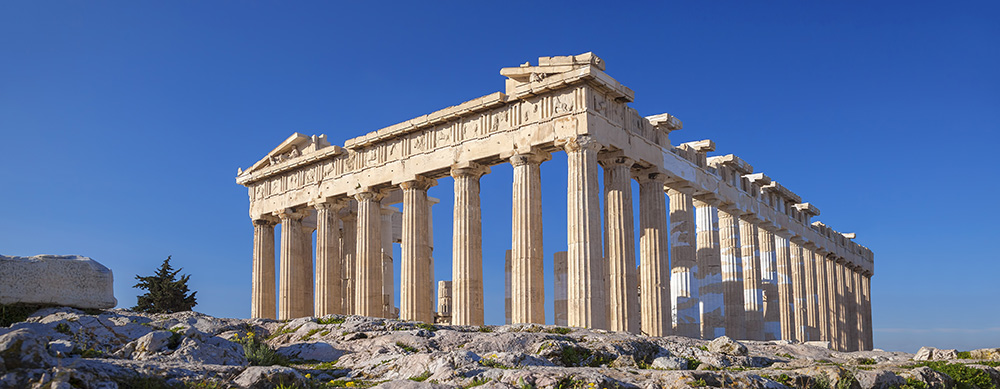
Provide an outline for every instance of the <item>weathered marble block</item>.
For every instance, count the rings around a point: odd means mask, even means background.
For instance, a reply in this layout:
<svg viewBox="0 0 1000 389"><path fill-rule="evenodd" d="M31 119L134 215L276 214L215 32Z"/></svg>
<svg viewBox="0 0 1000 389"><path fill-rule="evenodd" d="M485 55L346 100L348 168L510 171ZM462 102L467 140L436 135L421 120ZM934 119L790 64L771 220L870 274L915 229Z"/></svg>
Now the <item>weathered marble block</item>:
<svg viewBox="0 0 1000 389"><path fill-rule="evenodd" d="M117 303L113 293L113 275L111 270L90 258L76 255L41 255L29 257L0 256L0 304L26 303L31 304L50 304L91 309L104 309L113 308Z"/></svg>

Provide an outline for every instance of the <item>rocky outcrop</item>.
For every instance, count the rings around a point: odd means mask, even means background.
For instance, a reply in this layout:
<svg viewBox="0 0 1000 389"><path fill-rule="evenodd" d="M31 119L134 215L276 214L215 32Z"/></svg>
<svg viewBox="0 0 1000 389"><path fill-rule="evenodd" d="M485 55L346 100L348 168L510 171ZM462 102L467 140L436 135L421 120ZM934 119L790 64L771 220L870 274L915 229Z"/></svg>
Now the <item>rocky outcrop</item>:
<svg viewBox="0 0 1000 389"><path fill-rule="evenodd" d="M77 256L38 255L31 257L0 256L0 304L34 304L67 306L85 309L105 309L114 307L117 303L113 293L113 275L110 269L87 257Z"/></svg>
<svg viewBox="0 0 1000 389"><path fill-rule="evenodd" d="M398 388L663 388L712 387L769 388L796 387L875 388L918 387L953 388L974 373L1000 386L1000 374L988 360L952 360L919 364L913 354L877 351L842 353L819 347L780 341L737 341L724 337L709 341L678 337L648 337L616 332L533 325L481 326L435 326L419 323L352 316L334 316L287 321L220 319L192 312L153 316L116 309L92 316L71 308L48 308L35 313L28 320L0 330L0 387L32 388L217 387L259 388L332 386ZM967 369L964 377L950 377L946 372ZM976 355L993 356L989 348ZM947 363L959 363L958 367L944 368Z"/></svg>

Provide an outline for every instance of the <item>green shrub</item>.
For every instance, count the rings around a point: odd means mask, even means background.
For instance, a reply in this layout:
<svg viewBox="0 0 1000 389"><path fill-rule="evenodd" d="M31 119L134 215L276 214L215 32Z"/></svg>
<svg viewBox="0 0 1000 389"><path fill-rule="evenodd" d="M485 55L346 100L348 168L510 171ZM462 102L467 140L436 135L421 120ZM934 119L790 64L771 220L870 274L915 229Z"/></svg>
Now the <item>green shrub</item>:
<svg viewBox="0 0 1000 389"><path fill-rule="evenodd" d="M69 326L65 323L60 323L55 326L55 331L67 335L72 335L72 331L71 331Z"/></svg>
<svg viewBox="0 0 1000 389"><path fill-rule="evenodd" d="M345 322L345 318L341 316L329 316L331 317L319 318L316 321L317 323L323 325L337 324L341 324Z"/></svg>
<svg viewBox="0 0 1000 389"><path fill-rule="evenodd" d="M972 359L971 353L968 351L958 351L957 354L957 358L960 359Z"/></svg>
<svg viewBox="0 0 1000 389"><path fill-rule="evenodd" d="M959 363L949 363L942 361L936 361L934 362L921 362L915 366L926 366L949 376L956 381L957 388L962 389L996 389L989 374L985 371L969 367Z"/></svg>
<svg viewBox="0 0 1000 389"><path fill-rule="evenodd" d="M490 382L490 378L486 378L482 377L484 378L474 378L471 383L468 384L463 387L465 388L470 388L480 386Z"/></svg>
<svg viewBox="0 0 1000 389"><path fill-rule="evenodd" d="M875 359L869 358L862 358L858 359L858 364L861 365L875 365L876 363Z"/></svg>
<svg viewBox="0 0 1000 389"><path fill-rule="evenodd" d="M244 349L244 355L251 366L271 366L275 365L288 366L291 362L282 355L276 353L272 347L258 337L252 332L248 331L245 336L241 337L238 333L231 340L242 345Z"/></svg>
<svg viewBox="0 0 1000 389"><path fill-rule="evenodd" d="M418 349L412 346L406 344L402 342L396 341L396 346L401 348L403 350L410 353L418 353L419 351Z"/></svg>
<svg viewBox="0 0 1000 389"><path fill-rule="evenodd" d="M545 330L545 332L563 335L573 332L574 331L570 328L562 327L557 327L553 328L550 328Z"/></svg>
<svg viewBox="0 0 1000 389"><path fill-rule="evenodd" d="M420 382L424 381L432 375L433 374L429 371L425 371L425 372L413 377L408 378L413 381Z"/></svg>
<svg viewBox="0 0 1000 389"><path fill-rule="evenodd" d="M0 327L8 327L15 323L22 322L28 318L32 314L42 308L52 307L52 305L32 304L22 304L18 303L8 305L0 304Z"/></svg>
<svg viewBox="0 0 1000 389"><path fill-rule="evenodd" d="M434 325L421 322L416 324L416 327L422 329L433 332L439 330L437 329L439 328Z"/></svg>

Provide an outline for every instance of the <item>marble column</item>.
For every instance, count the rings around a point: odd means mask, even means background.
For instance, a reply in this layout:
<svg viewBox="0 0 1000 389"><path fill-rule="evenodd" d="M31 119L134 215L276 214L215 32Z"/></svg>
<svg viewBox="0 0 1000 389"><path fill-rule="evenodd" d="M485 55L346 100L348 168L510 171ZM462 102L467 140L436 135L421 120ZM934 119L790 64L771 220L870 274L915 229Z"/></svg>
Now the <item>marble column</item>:
<svg viewBox="0 0 1000 389"><path fill-rule="evenodd" d="M568 159L567 222L568 260L568 326L598 329L607 329L605 297L606 292L602 250L602 234L600 213L597 153L603 147L589 136L581 136L566 141L564 145Z"/></svg>
<svg viewBox="0 0 1000 389"><path fill-rule="evenodd" d="M781 335L780 339L792 341L796 340L795 333L795 311L793 285L793 268L790 256L790 251L788 238L789 234L787 230L779 230L775 235L775 252L777 260L777 277L779 301L779 308L781 327Z"/></svg>
<svg viewBox="0 0 1000 389"><path fill-rule="evenodd" d="M802 245L801 254L801 258L804 270L803 274L805 291L806 323L807 340L814 341L819 340L818 321L818 303L816 279L816 268L811 251L814 246L813 242L806 242Z"/></svg>
<svg viewBox="0 0 1000 389"><path fill-rule="evenodd" d="M395 318L394 283L393 244L392 237L393 233L392 228L392 222L393 216L398 210L392 207L384 206L380 208L381 255L382 283L382 317L391 318Z"/></svg>
<svg viewBox="0 0 1000 389"><path fill-rule="evenodd" d="M421 321L427 323L433 323L432 290L428 290L431 279L428 264L430 260L430 250L428 220L429 207L427 193L427 189L435 184L434 180L419 177L414 180L401 183L399 187L403 190L402 245L400 294L400 320Z"/></svg>
<svg viewBox="0 0 1000 389"><path fill-rule="evenodd" d="M505 301L505 324L509 325L512 323L511 318L511 285L512 251L508 249L505 253L505 287L504 291Z"/></svg>
<svg viewBox="0 0 1000 389"><path fill-rule="evenodd" d="M739 220L740 211L732 205L725 204L718 207L718 214L720 230L720 251L724 312L725 334L734 339L746 339L746 323L745 302L743 279L743 267L740 249L740 235Z"/></svg>
<svg viewBox="0 0 1000 389"><path fill-rule="evenodd" d="M676 313L675 334L695 338L700 337L700 318L696 279L696 275L698 271L696 264L696 238L693 201L693 188L679 185L674 187L668 187L667 193L670 200L670 215L671 233L670 237L671 267L671 293L673 309Z"/></svg>
<svg viewBox="0 0 1000 389"><path fill-rule="evenodd" d="M666 177L663 173L649 172L638 174L640 211L640 264L639 268L640 278L639 284L640 292L640 322L642 333L651 336L663 336L672 334L670 295L670 272L667 248L668 226L664 187Z"/></svg>
<svg viewBox="0 0 1000 389"><path fill-rule="evenodd" d="M382 294L383 281L382 276L381 217L381 193L371 190L366 190L354 195L358 205L358 212L356 256L356 283L355 306L356 314L371 317L381 317L383 313Z"/></svg>
<svg viewBox="0 0 1000 389"><path fill-rule="evenodd" d="M764 320L763 294L761 278L761 261L758 246L758 229L756 224L757 220L753 215L744 214L739 221L741 257L743 268L746 327L745 339L754 340L764 340L764 330L763 326Z"/></svg>
<svg viewBox="0 0 1000 389"><path fill-rule="evenodd" d="M443 280L438 282L437 292L438 290L437 309L437 313L439 318L438 322L446 324L456 324L453 317L455 305L453 293L453 282Z"/></svg>
<svg viewBox="0 0 1000 389"><path fill-rule="evenodd" d="M480 177L489 172L489 168L473 163L452 166L451 175L454 179L453 256L452 294L451 325L484 325L484 319L482 249L482 230L480 196Z"/></svg>
<svg viewBox="0 0 1000 389"><path fill-rule="evenodd" d="M305 310L304 306L305 302L301 298L305 280L298 279L302 272L295 268L303 255L302 232L301 220L306 214L289 208L276 212L276 216L280 217L281 227L280 265L279 274L280 278L279 287L279 297L278 320L286 320L301 317Z"/></svg>
<svg viewBox="0 0 1000 389"><path fill-rule="evenodd" d="M696 213L697 248L696 255L698 274L697 284L700 304L701 328L702 339L712 339L725 334L725 327L723 311L724 307L722 284L720 244L720 234L718 216L718 200L710 198L701 198L694 201Z"/></svg>
<svg viewBox="0 0 1000 389"><path fill-rule="evenodd" d="M314 310L316 316L320 317L332 314L343 314L342 280L343 260L341 256L340 243L341 236L339 222L336 214L346 205L346 201L322 201L313 204L317 211L316 258Z"/></svg>
<svg viewBox="0 0 1000 389"><path fill-rule="evenodd" d="M266 216L253 220L254 232L252 269L251 318L276 319L276 314L275 304L276 300L275 291L275 244L274 232L275 220L269 216Z"/></svg>
<svg viewBox="0 0 1000 389"><path fill-rule="evenodd" d="M302 288L297 288L300 294L299 298L302 302L302 311L295 317L309 317L314 316L314 262L313 241L312 237L315 226L314 224L306 226L306 219L311 219L308 214L312 211L306 208L302 210L308 215L304 218L300 232L302 235L299 241L302 246L301 255L297 257L297 261L293 265L293 270L297 271L299 274L294 277L302 283Z"/></svg>
<svg viewBox="0 0 1000 389"><path fill-rule="evenodd" d="M551 158L548 153L538 151L516 154L509 158L513 167L512 208L511 317L512 323L545 323L544 302L543 241L540 164Z"/></svg>
<svg viewBox="0 0 1000 389"><path fill-rule="evenodd" d="M604 169L605 186L605 254L607 268L608 324L610 330L639 333L639 310L635 253L634 224L632 205L631 170L634 161L619 154L609 154L598 160Z"/></svg>
<svg viewBox="0 0 1000 389"><path fill-rule="evenodd" d="M354 307L356 260L357 230L357 216L355 211L351 210L345 210L341 216L342 225L341 248L344 264L342 273L343 281L343 291L342 295L343 305L343 313L348 315L357 314Z"/></svg>
<svg viewBox="0 0 1000 389"><path fill-rule="evenodd" d="M843 258L837 258L835 265L835 269L837 280L837 308L838 318L837 318L839 330L838 329L837 348L840 351L847 351L848 347L848 312L846 302L846 294L849 290L847 282L845 278L846 274Z"/></svg>
<svg viewBox="0 0 1000 389"><path fill-rule="evenodd" d="M828 300L827 304L828 310L828 318L830 326L830 334L831 348L835 350L839 350L838 342L840 338L839 309L838 304L837 277L835 257L829 254L824 258L824 262L826 269L826 277Z"/></svg>
<svg viewBox="0 0 1000 389"><path fill-rule="evenodd" d="M808 316L807 297L808 293L805 282L805 265L802 255L802 245L804 241L800 236L793 236L789 239L790 245L790 261L792 265L792 274L795 314L795 337L797 341L802 342L813 340L808 337Z"/></svg>
<svg viewBox="0 0 1000 389"><path fill-rule="evenodd" d="M828 291L825 261L825 254L827 251L819 247L814 247L810 252L814 261L816 272L817 306L817 332L820 340L829 341L832 339L829 329L830 324L827 289Z"/></svg>
<svg viewBox="0 0 1000 389"><path fill-rule="evenodd" d="M871 291L870 284L872 275L869 271L864 273L861 278L861 288L863 295L863 315L862 336L863 340L862 345L862 350L872 350L874 346L873 344L871 300Z"/></svg>
<svg viewBox="0 0 1000 389"><path fill-rule="evenodd" d="M562 326L567 325L567 252L562 251L554 253L553 259L554 265L554 319L555 325Z"/></svg>
<svg viewBox="0 0 1000 389"><path fill-rule="evenodd" d="M775 242L775 238L772 225L759 224L758 229L758 244L760 256L762 288L763 294L764 340L775 340L781 338L781 332L780 309L781 301L778 287L777 264Z"/></svg>
<svg viewBox="0 0 1000 389"><path fill-rule="evenodd" d="M855 268L852 270L854 293L854 310L855 324L852 328L854 332L853 341L853 346L855 351L862 349L863 329L864 322L862 305L863 307L863 298L861 288L861 279L860 268Z"/></svg>

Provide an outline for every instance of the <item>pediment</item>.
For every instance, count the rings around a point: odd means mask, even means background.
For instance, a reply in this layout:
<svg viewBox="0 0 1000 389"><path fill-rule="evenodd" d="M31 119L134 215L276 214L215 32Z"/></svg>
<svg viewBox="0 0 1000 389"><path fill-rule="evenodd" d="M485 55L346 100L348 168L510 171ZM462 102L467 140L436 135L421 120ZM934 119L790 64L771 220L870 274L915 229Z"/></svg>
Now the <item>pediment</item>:
<svg viewBox="0 0 1000 389"><path fill-rule="evenodd" d="M326 138L326 135L319 135L307 136L301 133L295 132L271 151L264 157L245 170L240 170L237 176L246 176L266 169L270 167L280 165L286 162L294 160L327 147L337 147L330 145Z"/></svg>

